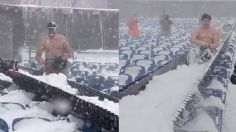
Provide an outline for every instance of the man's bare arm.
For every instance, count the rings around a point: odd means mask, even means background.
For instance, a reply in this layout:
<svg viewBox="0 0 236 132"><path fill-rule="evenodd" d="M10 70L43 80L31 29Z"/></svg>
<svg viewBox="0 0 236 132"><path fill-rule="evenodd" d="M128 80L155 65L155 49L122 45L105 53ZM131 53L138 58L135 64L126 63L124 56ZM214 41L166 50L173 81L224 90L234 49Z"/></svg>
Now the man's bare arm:
<svg viewBox="0 0 236 132"><path fill-rule="evenodd" d="M220 42L220 30L217 30L216 28L213 40L213 45L212 43L211 48L217 48L219 46Z"/></svg>
<svg viewBox="0 0 236 132"><path fill-rule="evenodd" d="M63 44L64 50L63 59L67 59L71 57L72 57L72 53L70 52L72 52L68 41L65 39Z"/></svg>
<svg viewBox="0 0 236 132"><path fill-rule="evenodd" d="M37 45L37 50L35 58L36 59L38 63L43 64L45 63L45 59L44 61L42 57L41 57L44 50L43 41L44 40L40 40L38 44Z"/></svg>

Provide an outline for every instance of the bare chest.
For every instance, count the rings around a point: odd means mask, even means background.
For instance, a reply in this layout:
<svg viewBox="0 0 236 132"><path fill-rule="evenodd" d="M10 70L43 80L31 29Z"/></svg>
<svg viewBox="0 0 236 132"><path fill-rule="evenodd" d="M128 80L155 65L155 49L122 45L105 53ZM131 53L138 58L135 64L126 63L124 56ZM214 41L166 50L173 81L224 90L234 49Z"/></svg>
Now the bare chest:
<svg viewBox="0 0 236 132"><path fill-rule="evenodd" d="M45 48L47 51L56 50L63 50L63 42L57 39L47 39L45 42Z"/></svg>
<svg viewBox="0 0 236 132"><path fill-rule="evenodd" d="M212 40L214 38L214 34L213 30L209 30L211 29L207 30L200 30L198 34L198 37L201 41L203 39L207 39Z"/></svg>

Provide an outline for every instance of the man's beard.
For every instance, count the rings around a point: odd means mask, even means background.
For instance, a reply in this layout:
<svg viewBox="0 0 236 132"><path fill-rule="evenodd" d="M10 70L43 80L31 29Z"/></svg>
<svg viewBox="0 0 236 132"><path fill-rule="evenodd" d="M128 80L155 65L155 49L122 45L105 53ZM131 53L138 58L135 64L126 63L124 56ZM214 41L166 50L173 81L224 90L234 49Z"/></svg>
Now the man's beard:
<svg viewBox="0 0 236 132"><path fill-rule="evenodd" d="M49 33L49 35L52 39L53 37L54 39L55 33Z"/></svg>

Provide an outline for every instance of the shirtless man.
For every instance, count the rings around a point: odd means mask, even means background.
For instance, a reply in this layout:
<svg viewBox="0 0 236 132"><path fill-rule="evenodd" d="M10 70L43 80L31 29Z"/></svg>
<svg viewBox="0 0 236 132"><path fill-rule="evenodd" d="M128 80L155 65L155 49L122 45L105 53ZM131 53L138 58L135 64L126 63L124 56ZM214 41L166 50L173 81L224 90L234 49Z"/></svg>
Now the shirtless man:
<svg viewBox="0 0 236 132"><path fill-rule="evenodd" d="M65 37L57 33L56 32L56 23L54 22L49 22L48 25L48 33L43 36L40 40L37 45L36 59L38 62L39 63L44 65L46 74L55 73L62 73L66 74L67 70L66 69L67 59L71 57L70 48L69 44ZM41 57L43 52L45 52L45 60Z"/></svg>
<svg viewBox="0 0 236 132"><path fill-rule="evenodd" d="M201 24L196 28L195 28L191 34L190 39L189 37L190 42L196 46L196 48L191 49L189 53L192 54L194 51L196 55L196 58L193 60L195 61L198 57L199 59L198 63L203 63L210 59L211 57L211 53L216 51L216 47L217 49L219 47L220 39L220 31L211 25L211 16L208 14L204 13L201 18Z"/></svg>

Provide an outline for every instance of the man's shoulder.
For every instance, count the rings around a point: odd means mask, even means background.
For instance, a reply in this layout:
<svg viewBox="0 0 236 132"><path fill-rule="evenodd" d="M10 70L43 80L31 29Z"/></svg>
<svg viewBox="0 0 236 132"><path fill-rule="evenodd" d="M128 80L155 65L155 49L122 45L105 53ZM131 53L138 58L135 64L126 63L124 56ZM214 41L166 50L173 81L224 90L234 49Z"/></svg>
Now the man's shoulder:
<svg viewBox="0 0 236 132"><path fill-rule="evenodd" d="M39 40L42 42L46 41L47 39L48 41L48 35L46 33L42 33L40 36Z"/></svg>
<svg viewBox="0 0 236 132"><path fill-rule="evenodd" d="M194 28L193 31L194 32L200 32L202 30L200 26L198 26Z"/></svg>
<svg viewBox="0 0 236 132"><path fill-rule="evenodd" d="M219 34L221 32L220 29L214 26L211 26L211 29L212 33L217 34Z"/></svg>
<svg viewBox="0 0 236 132"><path fill-rule="evenodd" d="M218 32L220 29L214 26L211 26L211 28L214 32Z"/></svg>
<svg viewBox="0 0 236 132"><path fill-rule="evenodd" d="M63 40L67 39L64 37L66 36L64 36L61 34L57 33L57 35L56 35L58 39Z"/></svg>

